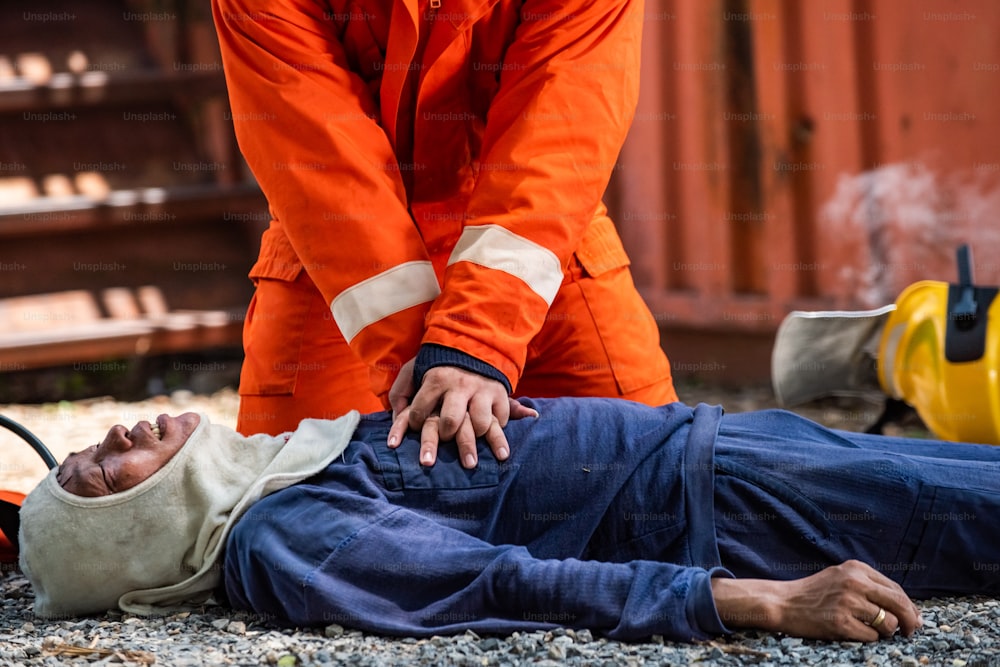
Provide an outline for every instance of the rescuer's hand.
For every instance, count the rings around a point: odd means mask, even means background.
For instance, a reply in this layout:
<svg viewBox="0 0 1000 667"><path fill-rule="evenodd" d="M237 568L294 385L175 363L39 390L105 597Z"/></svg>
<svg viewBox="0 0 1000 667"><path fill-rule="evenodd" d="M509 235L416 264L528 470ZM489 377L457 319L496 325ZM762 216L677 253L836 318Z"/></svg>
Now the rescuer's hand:
<svg viewBox="0 0 1000 667"><path fill-rule="evenodd" d="M420 464L427 466L435 464L439 442L455 439L458 448L459 459L465 468L474 468L477 464L476 437L484 437L498 461L506 460L509 455L509 446L502 428L512 418L537 417L537 412L509 397L503 384L490 378L455 367L441 366L430 369L424 375L420 390L413 394L412 361L404 365L388 396L395 416L387 441L390 447L398 446L408 428L421 432Z"/></svg>

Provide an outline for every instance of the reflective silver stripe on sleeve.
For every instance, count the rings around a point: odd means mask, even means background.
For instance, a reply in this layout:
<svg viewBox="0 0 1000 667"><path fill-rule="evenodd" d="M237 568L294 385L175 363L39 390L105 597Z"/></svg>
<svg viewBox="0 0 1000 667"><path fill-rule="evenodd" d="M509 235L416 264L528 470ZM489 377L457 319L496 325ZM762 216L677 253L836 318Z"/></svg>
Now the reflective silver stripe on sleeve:
<svg viewBox="0 0 1000 667"><path fill-rule="evenodd" d="M550 250L497 225L467 226L458 241L449 260L449 265L465 261L507 273L525 282L546 304L551 305L563 280L563 271L558 257Z"/></svg>
<svg viewBox="0 0 1000 667"><path fill-rule="evenodd" d="M348 288L334 299L330 306L333 317L348 343L365 327L400 311L435 299L440 290L431 262L427 261L414 261L401 264Z"/></svg>

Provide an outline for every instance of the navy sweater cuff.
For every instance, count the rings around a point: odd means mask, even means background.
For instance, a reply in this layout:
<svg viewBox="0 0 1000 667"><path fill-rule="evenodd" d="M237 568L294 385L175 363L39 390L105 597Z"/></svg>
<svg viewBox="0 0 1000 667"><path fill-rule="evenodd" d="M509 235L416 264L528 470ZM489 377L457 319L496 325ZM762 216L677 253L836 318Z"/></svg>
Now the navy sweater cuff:
<svg viewBox="0 0 1000 667"><path fill-rule="evenodd" d="M510 393L512 388L506 376L493 366L459 350L435 344L422 344L415 361L414 370L414 381L416 388L420 387L425 373L432 368L440 366L452 366L496 380L504 385L508 394Z"/></svg>
<svg viewBox="0 0 1000 667"><path fill-rule="evenodd" d="M691 596L689 600L689 612L693 612L694 625L706 634L715 636L723 634L732 634L731 630L725 626L718 614L711 588L711 579L715 577L736 578L730 571L722 567L716 567L709 570L707 574L699 577L692 588Z"/></svg>

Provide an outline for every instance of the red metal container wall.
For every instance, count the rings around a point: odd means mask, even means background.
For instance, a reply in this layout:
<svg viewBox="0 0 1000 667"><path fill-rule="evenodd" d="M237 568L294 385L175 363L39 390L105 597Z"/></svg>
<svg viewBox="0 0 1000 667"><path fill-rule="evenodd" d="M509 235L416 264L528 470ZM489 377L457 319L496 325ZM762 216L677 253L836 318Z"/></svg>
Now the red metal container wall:
<svg viewBox="0 0 1000 667"><path fill-rule="evenodd" d="M996 132L1000 115L1000 4L989 0L867 0L706 0L646 1L642 98L632 130L610 189L611 204L632 260L636 281L665 332L667 351L695 371L706 368L724 381L766 378L768 345L781 318L792 309L861 309L891 303L902 288L919 279L953 280L955 246L972 242L978 282L1000 284L1000 133ZM685 332L696 332L702 348L685 349ZM712 332L718 332L718 345L704 347Z"/></svg>

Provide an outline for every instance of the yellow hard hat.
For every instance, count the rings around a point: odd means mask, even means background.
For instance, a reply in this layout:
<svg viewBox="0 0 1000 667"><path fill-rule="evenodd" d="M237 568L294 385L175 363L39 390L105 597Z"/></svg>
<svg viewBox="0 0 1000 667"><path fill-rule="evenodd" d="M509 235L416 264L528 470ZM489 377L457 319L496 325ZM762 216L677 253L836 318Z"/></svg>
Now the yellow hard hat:
<svg viewBox="0 0 1000 667"><path fill-rule="evenodd" d="M882 332L878 356L878 378L883 391L913 406L926 425L937 437L946 440L992 444L1000 444L1000 386L997 373L1000 351L1000 301L996 299L998 288L972 285L969 251L964 245L959 251L959 284L922 280L907 287L899 296Z"/></svg>

